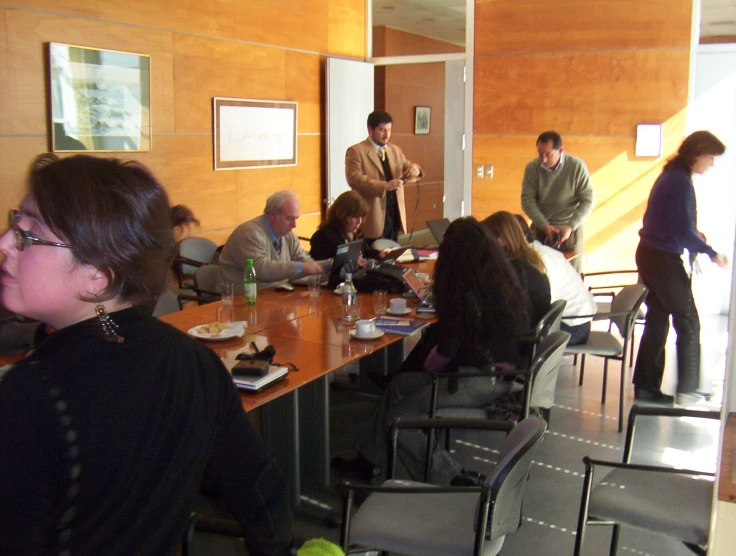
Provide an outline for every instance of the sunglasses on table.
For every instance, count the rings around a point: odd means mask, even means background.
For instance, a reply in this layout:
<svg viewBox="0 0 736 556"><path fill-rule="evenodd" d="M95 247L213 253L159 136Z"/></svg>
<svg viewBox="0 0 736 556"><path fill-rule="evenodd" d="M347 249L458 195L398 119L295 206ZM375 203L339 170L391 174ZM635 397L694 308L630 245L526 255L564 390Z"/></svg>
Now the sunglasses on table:
<svg viewBox="0 0 736 556"><path fill-rule="evenodd" d="M21 212L12 208L8 213L8 227L13 232L15 248L19 251L23 251L27 247L34 245L42 245L59 247L71 249L71 246L63 243L49 241L37 238L30 235L20 227L18 223L21 217Z"/></svg>

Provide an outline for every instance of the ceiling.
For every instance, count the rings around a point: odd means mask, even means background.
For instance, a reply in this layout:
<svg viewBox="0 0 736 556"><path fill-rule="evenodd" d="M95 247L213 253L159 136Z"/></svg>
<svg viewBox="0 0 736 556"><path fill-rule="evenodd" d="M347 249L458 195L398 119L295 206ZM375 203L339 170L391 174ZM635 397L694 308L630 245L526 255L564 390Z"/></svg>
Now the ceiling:
<svg viewBox="0 0 736 556"><path fill-rule="evenodd" d="M373 0L373 26L384 26L460 45L465 45L465 20L466 0ZM702 9L700 37L721 36L736 36L736 0L701 0Z"/></svg>

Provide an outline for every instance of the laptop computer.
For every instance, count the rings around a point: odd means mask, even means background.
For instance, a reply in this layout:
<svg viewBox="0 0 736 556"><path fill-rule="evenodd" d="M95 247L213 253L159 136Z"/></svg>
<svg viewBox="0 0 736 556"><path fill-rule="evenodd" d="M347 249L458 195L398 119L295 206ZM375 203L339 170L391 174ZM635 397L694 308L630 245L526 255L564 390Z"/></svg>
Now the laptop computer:
<svg viewBox="0 0 736 556"><path fill-rule="evenodd" d="M442 243L445 233L451 222L448 218L441 218L443 219L438 219L426 221L426 224L438 244Z"/></svg>
<svg viewBox="0 0 736 556"><path fill-rule="evenodd" d="M332 265L332 273L338 272L343 266L349 262L357 262L363 248L363 239L355 241L349 242L338 246ZM291 280L290 283L296 285L308 285L309 276L305 276L295 280ZM329 281L329 275L324 275L321 285L327 285Z"/></svg>
<svg viewBox="0 0 736 556"><path fill-rule="evenodd" d="M432 293L431 288L425 285L423 281L419 278L414 270L409 268L406 268L403 273L402 277L409 290L419 299L421 303L427 303Z"/></svg>

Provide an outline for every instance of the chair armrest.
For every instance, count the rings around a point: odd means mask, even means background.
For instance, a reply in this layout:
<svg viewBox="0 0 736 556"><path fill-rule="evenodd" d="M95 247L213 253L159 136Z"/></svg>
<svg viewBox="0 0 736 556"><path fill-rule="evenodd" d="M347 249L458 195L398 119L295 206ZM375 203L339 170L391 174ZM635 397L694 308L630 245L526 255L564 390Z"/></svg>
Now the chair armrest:
<svg viewBox="0 0 736 556"><path fill-rule="evenodd" d="M637 416L682 417L702 418L720 420L721 416L719 411L706 411L675 407L657 406L645 406L633 405L629 414L625 443L623 462L630 463L635 431L635 425Z"/></svg>
<svg viewBox="0 0 736 556"><path fill-rule="evenodd" d="M195 260L179 255L175 255L175 262L181 264L187 264L192 266L199 267L203 266L208 263Z"/></svg>
<svg viewBox="0 0 736 556"><path fill-rule="evenodd" d="M482 376L497 377L506 377L525 376L529 374L529 369L523 369L509 370L493 367L489 370L483 370L479 369L472 371L435 371L423 370L426 372L437 378L462 378Z"/></svg>
<svg viewBox="0 0 736 556"><path fill-rule="evenodd" d="M603 271L582 273L582 277L602 276L609 275L625 274L638 273L638 270L634 269L625 269L621 270Z"/></svg>
<svg viewBox="0 0 736 556"><path fill-rule="evenodd" d="M490 493L490 489L487 485L471 486L437 486L433 485L421 486L376 486L368 484L354 484L347 481L341 481L340 488L343 492L351 491L371 493L410 494L427 494L450 493L469 493L476 492L480 494L484 492Z"/></svg>
<svg viewBox="0 0 736 556"><path fill-rule="evenodd" d="M392 436L394 432L399 429L422 429L426 430L447 429L462 429L485 430L491 430L508 433L513 429L514 423L507 421L498 421L482 419L466 418L409 418L397 417L392 420L391 426Z"/></svg>
<svg viewBox="0 0 736 556"><path fill-rule="evenodd" d="M569 319L588 318L595 318L600 320L607 319L611 317L621 316L625 316L629 315L632 311L627 311L625 312L609 312L590 314L576 315L572 315L562 316L563 320Z"/></svg>
<svg viewBox="0 0 736 556"><path fill-rule="evenodd" d="M621 469L627 469L643 471L660 472L691 475L698 476L704 476L715 477L715 473L686 469L681 469L670 467L659 466L639 464L633 464L625 462L615 462L603 460L599 460L584 456L583 461L586 467L599 466Z"/></svg>

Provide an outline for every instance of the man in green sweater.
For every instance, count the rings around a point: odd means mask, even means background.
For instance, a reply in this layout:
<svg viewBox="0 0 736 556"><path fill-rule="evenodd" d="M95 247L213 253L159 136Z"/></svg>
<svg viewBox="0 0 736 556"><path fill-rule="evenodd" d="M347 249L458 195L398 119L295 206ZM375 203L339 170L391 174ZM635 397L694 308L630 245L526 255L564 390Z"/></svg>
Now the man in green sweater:
<svg viewBox="0 0 736 556"><path fill-rule="evenodd" d="M538 137L536 145L539 157L526 164L521 192L521 202L523 210L532 219L532 229L540 241L561 251L578 255L570 261L577 270L582 270L583 234L582 221L592 212L594 195L589 173L585 163L578 158L563 152L561 136L554 131L546 131Z"/></svg>

